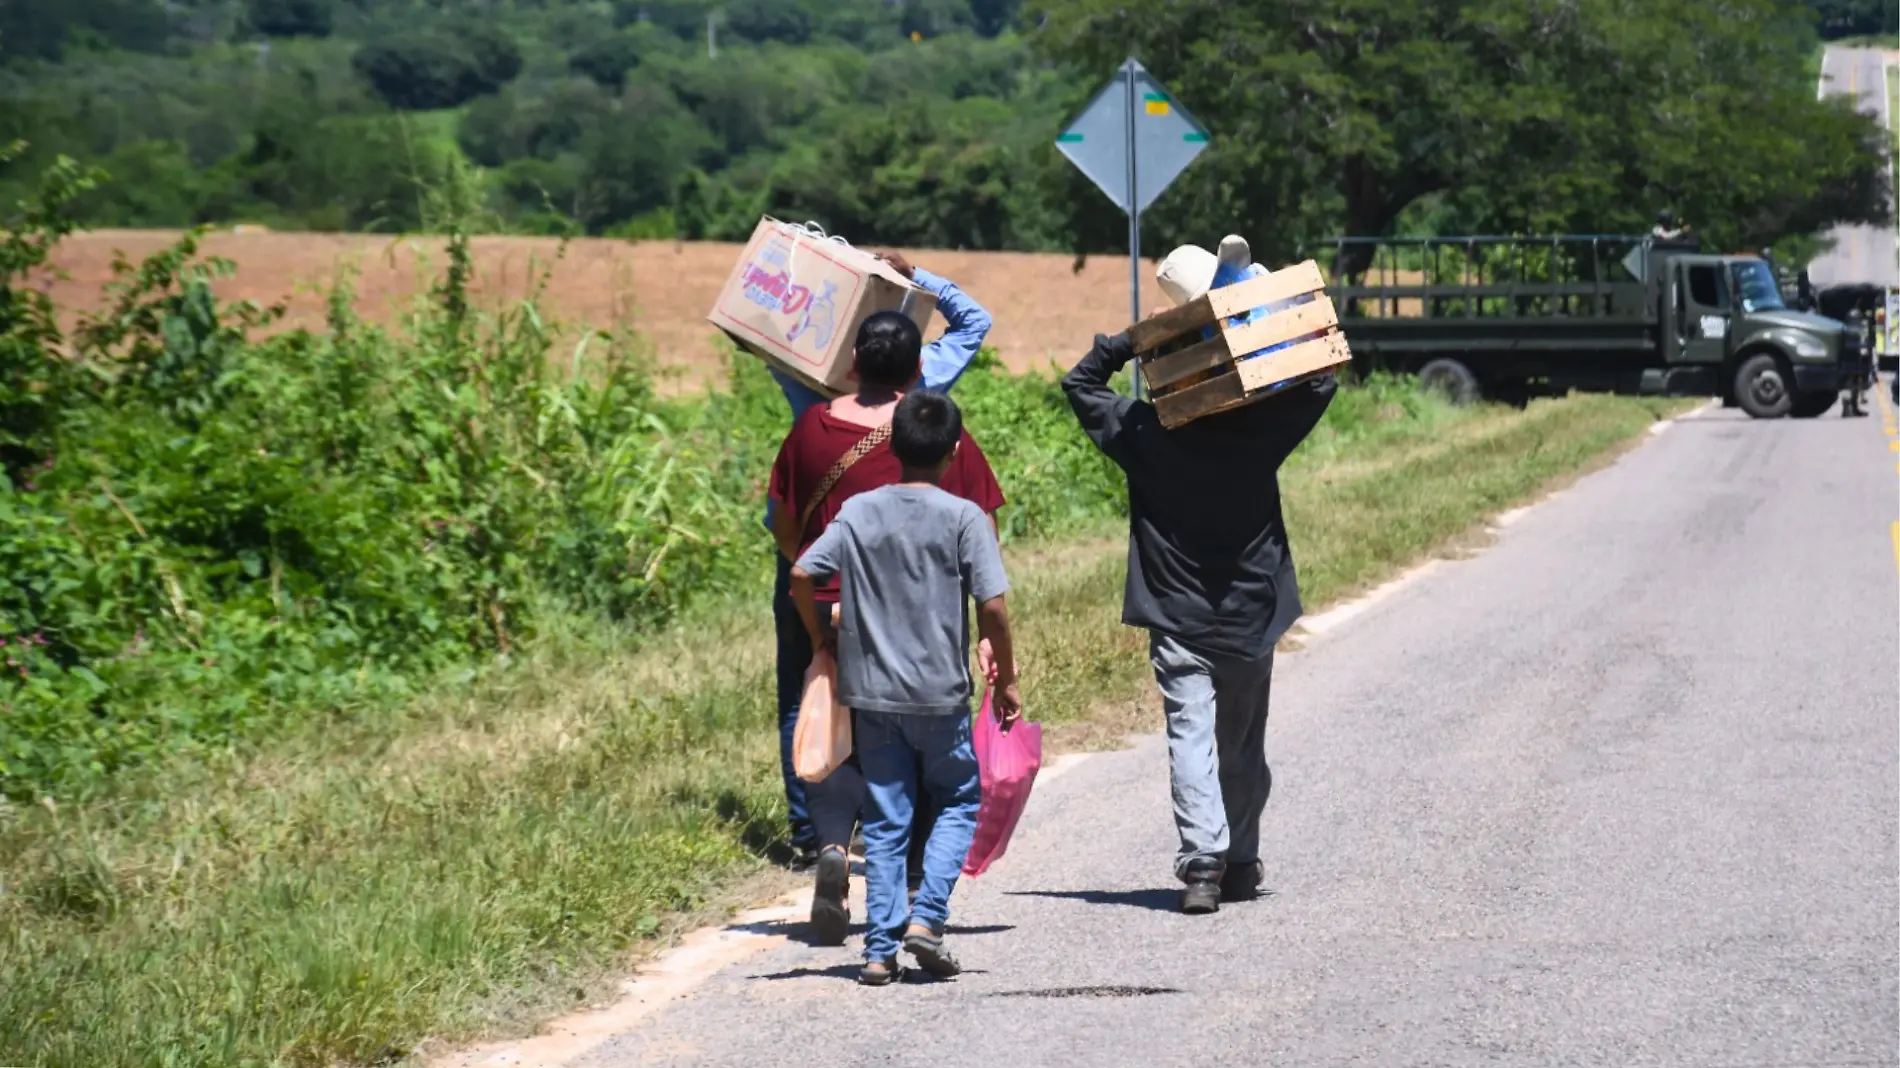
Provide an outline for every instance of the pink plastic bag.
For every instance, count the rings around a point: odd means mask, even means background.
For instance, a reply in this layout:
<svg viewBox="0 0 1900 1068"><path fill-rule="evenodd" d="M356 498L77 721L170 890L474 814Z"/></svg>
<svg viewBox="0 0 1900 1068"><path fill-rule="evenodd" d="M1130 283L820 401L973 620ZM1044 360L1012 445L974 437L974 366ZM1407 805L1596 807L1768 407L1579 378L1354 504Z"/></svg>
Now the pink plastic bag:
<svg viewBox="0 0 1900 1068"><path fill-rule="evenodd" d="M979 876L1002 855L1026 805L1041 762L1042 732L1040 725L1019 719L1007 732L995 720L991 694L986 691L973 728L973 746L980 770L981 799L975 835L961 872L967 876Z"/></svg>

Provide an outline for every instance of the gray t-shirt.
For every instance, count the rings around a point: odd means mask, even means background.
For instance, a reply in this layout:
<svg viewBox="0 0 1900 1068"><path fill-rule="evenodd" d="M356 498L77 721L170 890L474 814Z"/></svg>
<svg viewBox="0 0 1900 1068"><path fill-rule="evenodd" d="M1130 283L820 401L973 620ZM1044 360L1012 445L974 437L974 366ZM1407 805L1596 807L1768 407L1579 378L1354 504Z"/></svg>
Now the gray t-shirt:
<svg viewBox="0 0 1900 1068"><path fill-rule="evenodd" d="M986 515L976 504L933 486L891 485L851 497L823 533L798 560L798 567L821 581L836 573L841 578L838 701L859 710L911 714L968 714L971 692L966 606L970 598L980 603L1005 594L1009 587L996 538Z"/></svg>

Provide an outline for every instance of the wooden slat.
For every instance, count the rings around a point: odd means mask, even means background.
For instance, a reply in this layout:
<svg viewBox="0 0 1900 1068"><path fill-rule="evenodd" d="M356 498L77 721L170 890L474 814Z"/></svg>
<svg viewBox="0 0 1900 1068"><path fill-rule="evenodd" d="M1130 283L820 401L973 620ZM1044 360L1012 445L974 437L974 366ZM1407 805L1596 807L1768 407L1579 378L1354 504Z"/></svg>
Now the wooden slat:
<svg viewBox="0 0 1900 1068"><path fill-rule="evenodd" d="M1343 334L1335 333L1265 355L1243 360L1238 364L1238 377L1244 390L1250 393L1280 382L1351 362L1351 352Z"/></svg>
<svg viewBox="0 0 1900 1068"><path fill-rule="evenodd" d="M1173 428L1200 417L1244 401L1247 397L1239 375L1228 374L1164 395L1154 397L1153 402L1158 416L1164 427Z"/></svg>
<svg viewBox="0 0 1900 1068"><path fill-rule="evenodd" d="M1211 291L1206 297L1213 315L1224 319L1256 307L1325 289L1324 279L1315 261L1309 260L1284 269Z"/></svg>
<svg viewBox="0 0 1900 1068"><path fill-rule="evenodd" d="M1208 297L1204 296L1129 326L1127 331L1133 350L1138 354L1150 351L1176 336L1213 324L1216 320L1210 308Z"/></svg>
<svg viewBox="0 0 1900 1068"><path fill-rule="evenodd" d="M1141 366L1141 372L1150 389L1157 392L1164 392L1168 386L1192 375L1229 364L1233 358L1225 338L1218 336L1176 352L1144 361Z"/></svg>
<svg viewBox="0 0 1900 1068"><path fill-rule="evenodd" d="M1335 307L1328 297L1321 295L1313 301L1275 312L1261 320L1223 328L1229 350L1239 359L1263 348L1318 332L1337 325L1338 320Z"/></svg>

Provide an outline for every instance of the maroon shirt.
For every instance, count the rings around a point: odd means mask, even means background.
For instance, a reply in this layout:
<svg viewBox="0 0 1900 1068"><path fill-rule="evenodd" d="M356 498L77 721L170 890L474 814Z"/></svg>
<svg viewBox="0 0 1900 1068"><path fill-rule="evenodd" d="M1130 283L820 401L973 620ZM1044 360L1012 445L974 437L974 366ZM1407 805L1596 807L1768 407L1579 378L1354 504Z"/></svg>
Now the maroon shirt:
<svg viewBox="0 0 1900 1068"><path fill-rule="evenodd" d="M781 447L772 471L768 492L780 509L789 509L794 518L802 514L832 466L871 430L832 415L825 403L810 407L796 422ZM799 537L798 550L801 555L822 533L850 497L902 481L902 467L886 439L852 465L818 505ZM964 430L956 456L939 484L943 490L976 503L986 514L993 514L1006 502L995 475L975 440ZM838 581L835 576L816 590L816 600L835 603L839 597Z"/></svg>

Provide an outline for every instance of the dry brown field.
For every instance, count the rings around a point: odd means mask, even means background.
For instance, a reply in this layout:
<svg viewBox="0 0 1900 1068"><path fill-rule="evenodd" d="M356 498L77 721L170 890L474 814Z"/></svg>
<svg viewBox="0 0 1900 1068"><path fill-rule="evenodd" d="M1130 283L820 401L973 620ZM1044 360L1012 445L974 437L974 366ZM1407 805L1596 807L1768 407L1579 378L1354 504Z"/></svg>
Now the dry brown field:
<svg viewBox="0 0 1900 1068"><path fill-rule="evenodd" d="M740 252L740 245L577 239L563 251L557 239L480 236L471 242L478 270L477 298L490 309L523 298L536 271L550 272L542 310L546 317L596 327L630 326L651 345L657 363L683 384L702 384L719 373L725 351L719 333L703 320ZM1129 324L1127 259L1090 256L1079 273L1068 255L904 249L912 262L953 280L991 312L995 323L989 339L1006 365L1017 371L1068 365L1086 349L1097 332L1114 332ZM202 251L234 261L236 274L216 287L224 299L288 304L287 327L321 327L327 290L343 268L354 268L358 312L369 321L396 322L445 261L441 239L364 235L225 231L207 235ZM96 308L116 252L138 259L169 244L177 234L151 231L95 231L72 236L60 249L55 261L70 277L54 284L54 296L64 309ZM1143 268L1143 310L1162 300L1149 261ZM941 315L933 317L932 336L944 329Z"/></svg>

